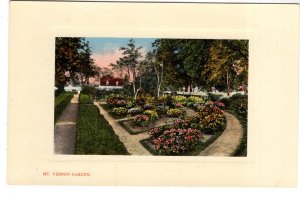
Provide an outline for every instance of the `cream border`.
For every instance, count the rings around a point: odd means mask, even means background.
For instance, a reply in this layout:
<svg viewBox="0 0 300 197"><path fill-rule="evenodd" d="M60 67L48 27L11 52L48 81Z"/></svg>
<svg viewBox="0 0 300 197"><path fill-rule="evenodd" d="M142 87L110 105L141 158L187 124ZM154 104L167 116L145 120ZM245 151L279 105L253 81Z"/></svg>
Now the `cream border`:
<svg viewBox="0 0 300 197"><path fill-rule="evenodd" d="M183 4L71 3L10 2L10 11L9 90L8 139L8 183L18 184L119 185L174 185L197 186L294 186L296 181L297 113L298 74L299 12L298 6L294 5ZM248 148L249 154L247 158L196 157L174 157L118 156L58 156L52 154L53 109L54 43L54 36L73 36L145 37L231 38L250 38L249 87L249 115ZM43 171L78 171L91 173L91 177L42 177ZM154 17L152 9L156 10Z"/></svg>

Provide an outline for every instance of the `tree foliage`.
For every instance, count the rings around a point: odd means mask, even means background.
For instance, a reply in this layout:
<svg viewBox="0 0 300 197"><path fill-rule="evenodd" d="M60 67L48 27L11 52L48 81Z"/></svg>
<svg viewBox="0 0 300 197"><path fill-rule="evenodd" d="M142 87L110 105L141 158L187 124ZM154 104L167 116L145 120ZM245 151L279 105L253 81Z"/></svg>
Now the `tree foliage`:
<svg viewBox="0 0 300 197"><path fill-rule="evenodd" d="M75 82L80 78L81 83L88 84L89 78L95 76L98 71L97 67L94 62L94 61L91 57L91 52L90 47L88 42L86 42L84 38L76 37L57 37L55 44L55 84L59 90L62 90L65 84Z"/></svg>

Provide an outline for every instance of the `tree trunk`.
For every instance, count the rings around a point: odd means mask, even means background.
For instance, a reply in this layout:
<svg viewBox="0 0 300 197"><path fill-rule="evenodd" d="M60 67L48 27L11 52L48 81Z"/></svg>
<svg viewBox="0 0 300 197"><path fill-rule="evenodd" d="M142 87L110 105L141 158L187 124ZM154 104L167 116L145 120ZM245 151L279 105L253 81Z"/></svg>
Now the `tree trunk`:
<svg viewBox="0 0 300 197"><path fill-rule="evenodd" d="M135 87L136 76L135 67L133 70L133 84L132 82L133 87L134 95L136 94L136 85Z"/></svg>
<svg viewBox="0 0 300 197"><path fill-rule="evenodd" d="M227 69L227 78L226 76L227 80L227 96L231 95L230 94L230 90L229 77L229 73Z"/></svg>
<svg viewBox="0 0 300 197"><path fill-rule="evenodd" d="M139 82L139 89L143 88L142 87L142 77L140 75Z"/></svg>

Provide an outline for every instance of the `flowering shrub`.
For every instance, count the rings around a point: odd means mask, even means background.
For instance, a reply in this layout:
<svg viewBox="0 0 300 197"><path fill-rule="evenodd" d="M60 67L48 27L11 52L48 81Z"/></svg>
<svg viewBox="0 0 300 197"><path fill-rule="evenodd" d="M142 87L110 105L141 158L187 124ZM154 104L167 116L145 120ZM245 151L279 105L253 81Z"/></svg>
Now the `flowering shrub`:
<svg viewBox="0 0 300 197"><path fill-rule="evenodd" d="M156 111L161 118L163 116L166 115L166 113L169 108L168 106L164 106L160 105L161 106L157 106Z"/></svg>
<svg viewBox="0 0 300 197"><path fill-rule="evenodd" d="M146 99L144 95L138 95L135 101L136 104L142 106L146 103Z"/></svg>
<svg viewBox="0 0 300 197"><path fill-rule="evenodd" d="M154 99L156 98L149 95L146 95L145 97L146 103L150 104L151 105L155 105L156 100Z"/></svg>
<svg viewBox="0 0 300 197"><path fill-rule="evenodd" d="M176 118L184 116L185 113L186 112L181 109L174 108L176 109L170 109L166 112L167 114L167 116L172 117L176 117Z"/></svg>
<svg viewBox="0 0 300 197"><path fill-rule="evenodd" d="M161 127L154 128L149 130L150 139L154 146L155 146L155 150L157 150L161 153L166 154L176 154L191 150L192 149L197 145L200 143L203 138L203 133L199 130L195 128L191 128L188 122L183 120L176 120L175 122L169 125L165 125Z"/></svg>
<svg viewBox="0 0 300 197"><path fill-rule="evenodd" d="M181 96L179 95L177 96L173 96L173 101L176 103L181 102L179 103L183 103L186 102L187 98L185 96Z"/></svg>
<svg viewBox="0 0 300 197"><path fill-rule="evenodd" d="M224 103L220 102L221 101L216 101L214 104L219 107L222 108L226 107L225 106Z"/></svg>
<svg viewBox="0 0 300 197"><path fill-rule="evenodd" d="M165 105L167 101L167 96L165 95L158 97L157 100L158 105Z"/></svg>
<svg viewBox="0 0 300 197"><path fill-rule="evenodd" d="M124 97L118 94L112 94L107 98L107 102L109 105L116 106L126 106L127 102L126 102Z"/></svg>
<svg viewBox="0 0 300 197"><path fill-rule="evenodd" d="M146 104L143 106L144 110L149 110L153 109L153 106L150 104Z"/></svg>
<svg viewBox="0 0 300 197"><path fill-rule="evenodd" d="M126 115L127 113L127 109L123 107L116 107L118 108L113 108L112 112L118 115Z"/></svg>
<svg viewBox="0 0 300 197"><path fill-rule="evenodd" d="M149 116L151 121L153 121L158 119L158 115L157 112L156 112L152 110L146 110L142 113L145 115Z"/></svg>
<svg viewBox="0 0 300 197"><path fill-rule="evenodd" d="M244 99L238 99L233 101L231 105L233 106L231 107L243 120L247 121L248 107L248 99L246 98L242 98Z"/></svg>
<svg viewBox="0 0 300 197"><path fill-rule="evenodd" d="M185 105L188 107L190 107L197 103L200 104L205 102L203 98L201 97L194 96L190 96L190 98L189 96L185 102Z"/></svg>
<svg viewBox="0 0 300 197"><path fill-rule="evenodd" d="M140 115L138 115L134 116L134 121L133 119L134 123L138 126L140 126L144 127L149 125L150 124L150 120L149 116L142 114Z"/></svg>
<svg viewBox="0 0 300 197"><path fill-rule="evenodd" d="M199 123L200 129L206 132L215 132L223 130L225 126L225 118L223 110L214 105L209 105L211 106L202 106L199 108L199 112L197 112L197 116L198 116L200 121Z"/></svg>
<svg viewBox="0 0 300 197"><path fill-rule="evenodd" d="M142 109L138 107L134 107L136 108L132 108L127 111L128 114L132 116L139 114L143 113L142 112Z"/></svg>
<svg viewBox="0 0 300 197"><path fill-rule="evenodd" d="M126 108L129 109L134 107L134 102L130 101L128 102L127 103Z"/></svg>

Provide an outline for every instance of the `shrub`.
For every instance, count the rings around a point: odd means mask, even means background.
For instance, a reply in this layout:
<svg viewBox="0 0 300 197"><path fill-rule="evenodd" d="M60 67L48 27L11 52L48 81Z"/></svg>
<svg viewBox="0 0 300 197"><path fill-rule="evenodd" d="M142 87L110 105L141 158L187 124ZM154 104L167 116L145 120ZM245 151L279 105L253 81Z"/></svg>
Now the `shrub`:
<svg viewBox="0 0 300 197"><path fill-rule="evenodd" d="M146 99L144 95L138 95L136 98L135 103L138 105L142 106L146 103Z"/></svg>
<svg viewBox="0 0 300 197"><path fill-rule="evenodd" d="M107 103L112 106L117 106L121 107L122 106L126 106L127 103L124 97L118 94L111 94L107 99Z"/></svg>
<svg viewBox="0 0 300 197"><path fill-rule="evenodd" d="M197 112L197 116L198 116L200 121L199 124L201 130L205 132L211 133L212 132L217 132L223 130L225 127L225 118L224 113L221 109L214 105L209 105L211 106L202 106L199 108L199 112Z"/></svg>
<svg viewBox="0 0 300 197"><path fill-rule="evenodd" d="M54 109L55 113L54 116L55 122L61 114L70 102L74 94L73 93L69 93L65 92L66 93L61 93L59 96L55 97L55 102Z"/></svg>
<svg viewBox="0 0 300 197"><path fill-rule="evenodd" d="M149 104L145 104L143 107L144 110L150 110L154 108L153 105Z"/></svg>
<svg viewBox="0 0 300 197"><path fill-rule="evenodd" d="M94 97L96 91L95 87L91 87L91 86L84 85L83 87L82 85L82 91L81 89L80 93L88 95L92 97Z"/></svg>
<svg viewBox="0 0 300 197"><path fill-rule="evenodd" d="M174 109L169 109L166 113L168 114L166 115L170 117L174 117L178 118L184 116L185 112L185 111L181 109L176 108Z"/></svg>
<svg viewBox="0 0 300 197"><path fill-rule="evenodd" d="M128 114L132 116L134 116L142 113L142 109L139 107L134 107L136 108L132 108L127 111Z"/></svg>
<svg viewBox="0 0 300 197"><path fill-rule="evenodd" d="M208 99L213 101L217 101L221 99L220 98L223 96L220 94L208 93Z"/></svg>
<svg viewBox="0 0 300 197"><path fill-rule="evenodd" d="M116 107L118 108L113 108L112 112L118 115L126 115L127 113L127 109L123 107Z"/></svg>
<svg viewBox="0 0 300 197"><path fill-rule="evenodd" d="M194 104L201 104L205 102L203 98L201 97L193 96L189 96L191 97L188 97L184 104L188 107L193 107Z"/></svg>
<svg viewBox="0 0 300 197"><path fill-rule="evenodd" d="M220 103L221 101L225 106L225 107L227 110L230 106L231 100L228 98L224 98L220 99Z"/></svg>
<svg viewBox="0 0 300 197"><path fill-rule="evenodd" d="M248 107L248 99L244 98L243 99L239 99L232 101L231 108L233 111L245 121L247 121Z"/></svg>
<svg viewBox="0 0 300 197"><path fill-rule="evenodd" d="M173 101L176 103L180 102L178 103L183 103L188 99L184 96L176 95L178 96L173 96Z"/></svg>
<svg viewBox="0 0 300 197"><path fill-rule="evenodd" d="M134 107L135 103L131 101L130 101L128 102L127 103L126 108L129 109Z"/></svg>
<svg viewBox="0 0 300 197"><path fill-rule="evenodd" d="M157 106L156 111L161 118L162 116L166 115L167 111L168 109L169 111L169 107L167 106L159 105L161 106Z"/></svg>
<svg viewBox="0 0 300 197"><path fill-rule="evenodd" d="M79 99L79 103L82 104L93 104L93 102L90 96L85 94L82 94L81 92Z"/></svg>
<svg viewBox="0 0 300 197"><path fill-rule="evenodd" d="M243 95L239 93L235 94L230 97L231 102L232 101L240 99L247 99L248 98L247 95Z"/></svg>
<svg viewBox="0 0 300 197"><path fill-rule="evenodd" d="M191 150L200 143L203 138L203 133L199 130L195 128L191 128L188 122L183 120L178 120L173 123L169 125L165 125L161 127L154 128L149 130L150 139L155 148L155 150L159 151L161 154L176 154L184 152Z"/></svg>
<svg viewBox="0 0 300 197"><path fill-rule="evenodd" d="M157 112L156 112L152 110L146 110L142 113L145 115L149 116L150 120L153 121L158 119L158 115Z"/></svg>
<svg viewBox="0 0 300 197"><path fill-rule="evenodd" d="M160 105L166 105L167 100L167 96L165 95L158 97L157 100L157 104Z"/></svg>
<svg viewBox="0 0 300 197"><path fill-rule="evenodd" d="M138 115L134 116L134 120L133 120L135 124L135 125L144 127L149 125L150 124L150 120L149 116L142 114L140 115Z"/></svg>

